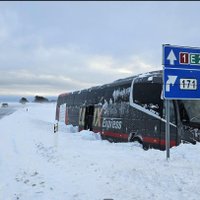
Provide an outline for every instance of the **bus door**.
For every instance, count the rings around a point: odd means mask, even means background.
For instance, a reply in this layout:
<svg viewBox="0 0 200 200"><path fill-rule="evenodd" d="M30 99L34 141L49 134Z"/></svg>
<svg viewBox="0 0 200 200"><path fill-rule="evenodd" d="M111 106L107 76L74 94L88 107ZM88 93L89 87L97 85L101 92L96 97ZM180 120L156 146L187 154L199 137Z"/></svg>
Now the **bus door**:
<svg viewBox="0 0 200 200"><path fill-rule="evenodd" d="M97 103L94 107L93 123L93 132L100 132L101 134L102 128L102 107L101 105L97 105Z"/></svg>
<svg viewBox="0 0 200 200"><path fill-rule="evenodd" d="M80 131L84 129L85 121L85 115L86 107L85 106L81 106L79 112L79 131Z"/></svg>
<svg viewBox="0 0 200 200"><path fill-rule="evenodd" d="M170 145L171 147L174 146L178 145L178 136L177 119L177 114L176 107L174 101L170 100ZM161 149L165 149L165 126L166 122L165 117L166 119L165 115L166 111L165 109L165 105L164 104L163 113L163 118L164 120L162 121L161 130Z"/></svg>
<svg viewBox="0 0 200 200"><path fill-rule="evenodd" d="M88 130L88 128L91 132L93 129L93 124L94 110L94 106L92 105L90 106L81 106L79 112L79 131L85 129L83 130Z"/></svg>
<svg viewBox="0 0 200 200"><path fill-rule="evenodd" d="M92 131L93 129L93 123L94 109L94 105L89 106L85 107L85 115L84 124L84 128L85 130L89 130Z"/></svg>
<svg viewBox="0 0 200 200"><path fill-rule="evenodd" d="M145 135L143 137L144 142L143 146L148 148L151 147L155 148L160 149L161 137L160 138L161 128L161 118L151 115L147 115L146 118L143 119L141 123L143 123L143 126L145 126Z"/></svg>

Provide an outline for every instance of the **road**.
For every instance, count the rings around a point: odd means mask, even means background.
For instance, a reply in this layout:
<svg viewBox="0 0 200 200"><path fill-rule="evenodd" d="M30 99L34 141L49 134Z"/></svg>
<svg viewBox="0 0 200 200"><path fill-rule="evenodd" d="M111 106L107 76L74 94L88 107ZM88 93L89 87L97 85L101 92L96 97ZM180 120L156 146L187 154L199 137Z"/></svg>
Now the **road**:
<svg viewBox="0 0 200 200"><path fill-rule="evenodd" d="M0 119L6 116L11 114L16 111L19 106L20 105L10 105L7 107L0 107Z"/></svg>

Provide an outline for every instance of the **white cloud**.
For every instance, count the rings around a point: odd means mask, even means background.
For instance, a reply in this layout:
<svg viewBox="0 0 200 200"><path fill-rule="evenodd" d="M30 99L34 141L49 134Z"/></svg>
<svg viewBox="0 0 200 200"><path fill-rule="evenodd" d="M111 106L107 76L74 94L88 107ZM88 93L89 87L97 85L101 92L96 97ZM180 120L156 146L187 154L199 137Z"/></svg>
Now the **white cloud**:
<svg viewBox="0 0 200 200"><path fill-rule="evenodd" d="M153 62L149 63L149 60L141 54L142 50L138 50L137 34L141 37L139 29L135 30L131 30L130 35L128 35L129 23L125 24L121 24L122 28L119 28L120 24L116 23L115 18L109 12L109 24L96 18L92 19L97 22L90 30L95 32L88 33L86 29L82 30L84 26L83 23L77 35L79 18L76 18L77 25L73 25L73 19L64 19L69 23L61 24L62 26L56 26L59 19L55 18L55 22L48 22L48 20L43 18L37 18L38 21L33 21L36 17L36 13L17 12L14 8L0 12L0 72L1 76L0 81L1 88L0 95L7 94L43 94L56 95L62 92L76 90L111 82L117 79L153 70L159 70L162 68L156 68ZM135 48L134 52L128 51L131 44L124 49L124 44L129 44L130 41L135 43ZM108 29L103 31L98 27L100 23L102 28L108 26ZM118 48L118 54L113 53ZM138 25L139 21L132 22ZM88 28L93 24L87 24ZM98 41L99 36L102 40ZM130 53L123 52L125 50ZM103 13L100 14L103 18ZM82 23L85 21L82 18ZM94 35L99 32L99 35ZM59 37L65 35L60 39ZM84 44L89 43L88 46ZM68 22L71 20L71 24Z"/></svg>
<svg viewBox="0 0 200 200"><path fill-rule="evenodd" d="M160 66L156 66L150 63L145 62L145 58L140 57L142 56L137 56L133 55L135 56L130 56L129 60L128 58L128 62L129 63L125 64L125 68L132 71L132 74L136 75L137 74L145 72L147 72L155 70L160 70L161 68Z"/></svg>
<svg viewBox="0 0 200 200"><path fill-rule="evenodd" d="M49 95L54 93L56 96L58 92L67 91L71 91L86 88L97 85L108 83L120 78L124 78L138 73L150 71L155 68L151 65L146 63L138 56L129 57L124 62L109 55L97 55L87 54L76 48L51 47L39 46L27 52L23 49L16 55L12 56L15 52L11 52L10 66L12 62L13 67L5 69L1 69L0 72L2 76L0 83L5 89L1 90L0 94L11 93L26 93L34 95L36 92L42 94L42 93L47 94L49 91ZM15 62L19 66L15 68Z"/></svg>

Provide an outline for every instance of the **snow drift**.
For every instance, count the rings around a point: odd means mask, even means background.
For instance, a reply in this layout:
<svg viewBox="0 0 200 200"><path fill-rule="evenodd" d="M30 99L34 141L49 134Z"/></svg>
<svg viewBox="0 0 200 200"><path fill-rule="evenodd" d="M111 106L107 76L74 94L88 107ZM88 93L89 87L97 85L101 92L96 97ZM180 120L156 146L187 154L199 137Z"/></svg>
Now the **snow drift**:
<svg viewBox="0 0 200 200"><path fill-rule="evenodd" d="M200 145L185 144L171 149L171 159L166 161L165 156L165 152L157 150L144 151L139 147L131 143L110 143L104 140L101 140L99 135L92 132L86 131L76 132L77 128L68 126L65 132L61 129L55 135L53 128L55 113L55 104L30 104L23 108L20 108L14 113L0 120L0 191L0 199L7 200L13 200L17 199L24 200L99 200L107 199L120 200L131 200L135 199L140 200L178 199L185 200L191 199L198 200L200 195L199 184L200 186L200 169L199 165L200 159Z"/></svg>

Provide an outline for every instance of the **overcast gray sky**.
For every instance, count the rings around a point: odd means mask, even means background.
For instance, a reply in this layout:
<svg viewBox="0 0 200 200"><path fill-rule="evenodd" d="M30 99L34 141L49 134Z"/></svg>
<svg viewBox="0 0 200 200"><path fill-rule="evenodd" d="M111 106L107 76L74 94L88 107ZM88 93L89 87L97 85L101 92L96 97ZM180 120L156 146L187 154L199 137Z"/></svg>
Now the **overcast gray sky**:
<svg viewBox="0 0 200 200"><path fill-rule="evenodd" d="M200 28L199 24L200 16L200 2L103 2L55 2L0 2L0 95L57 95L64 92L85 88L110 82L120 78L123 78L143 72L162 69L162 44L168 44L188 46L200 46Z"/></svg>

